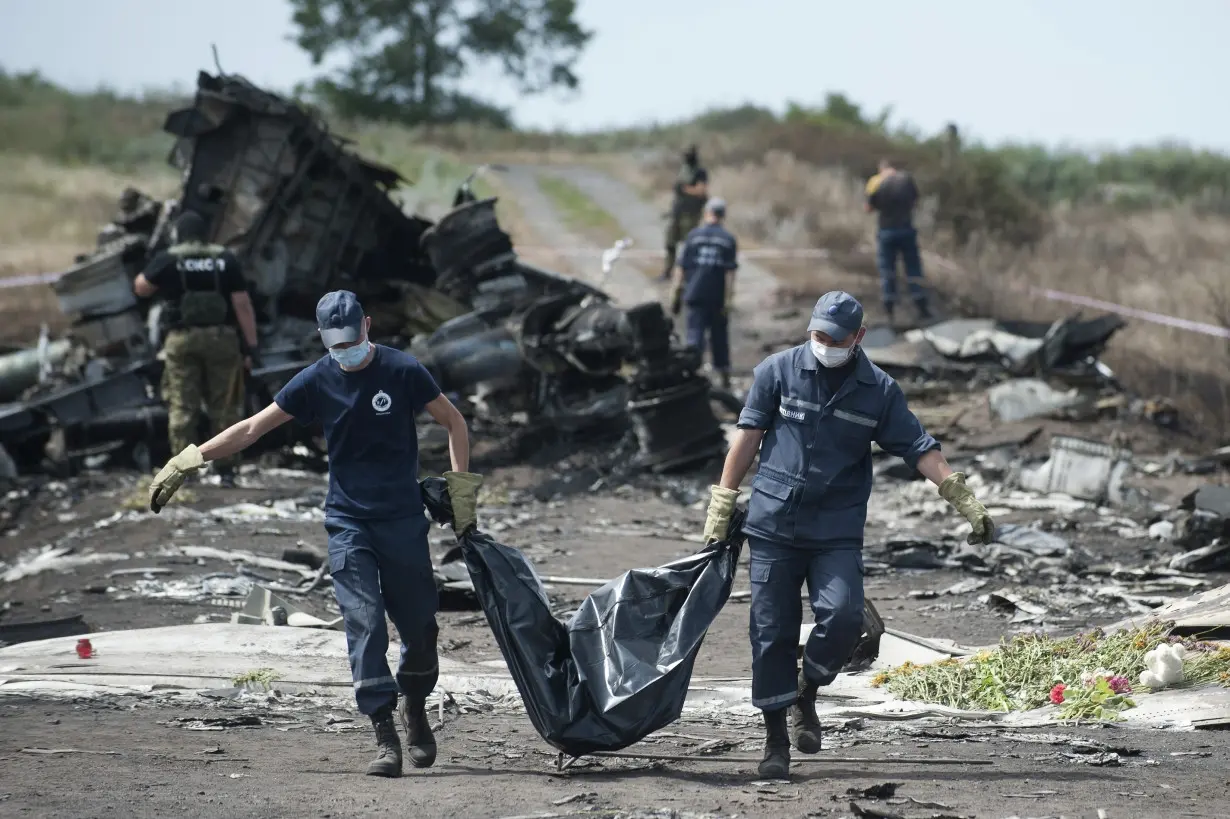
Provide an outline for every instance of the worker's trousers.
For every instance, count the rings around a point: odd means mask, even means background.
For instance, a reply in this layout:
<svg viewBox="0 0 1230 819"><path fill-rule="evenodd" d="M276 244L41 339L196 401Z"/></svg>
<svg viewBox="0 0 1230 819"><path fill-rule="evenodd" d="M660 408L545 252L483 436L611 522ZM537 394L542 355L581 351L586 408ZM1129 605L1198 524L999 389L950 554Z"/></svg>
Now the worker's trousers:
<svg viewBox="0 0 1230 819"><path fill-rule="evenodd" d="M706 334L708 338L714 371L729 372L731 365L727 315L722 307L702 304L686 304L686 345L703 351L706 345Z"/></svg>
<svg viewBox="0 0 1230 819"><path fill-rule="evenodd" d="M433 575L427 539L429 524L424 515L411 518L388 520L363 520L330 516L324 521L328 535L329 562L336 598L342 613L358 711L369 716L395 704L398 690L413 704L423 703L438 680L437 623L438 596ZM388 633L385 621L386 610L401 639L400 661L395 678L387 663Z"/></svg>
<svg viewBox="0 0 1230 819"><path fill-rule="evenodd" d="M749 627L752 651L752 705L767 711L791 706L797 700L798 666L796 661L802 626L801 588L806 581L815 624L803 648L803 671L808 681L821 685L830 684L855 650L861 637L864 603L862 547L812 550L780 545L758 538L749 538L751 599Z"/></svg>
<svg viewBox="0 0 1230 819"><path fill-rule="evenodd" d="M916 230L912 228L880 229L877 235L877 263L881 281L882 301L885 306L891 308L897 302L897 261L899 256L904 265L908 285L911 297L916 304L925 305L927 300L927 294L923 284L924 276Z"/></svg>

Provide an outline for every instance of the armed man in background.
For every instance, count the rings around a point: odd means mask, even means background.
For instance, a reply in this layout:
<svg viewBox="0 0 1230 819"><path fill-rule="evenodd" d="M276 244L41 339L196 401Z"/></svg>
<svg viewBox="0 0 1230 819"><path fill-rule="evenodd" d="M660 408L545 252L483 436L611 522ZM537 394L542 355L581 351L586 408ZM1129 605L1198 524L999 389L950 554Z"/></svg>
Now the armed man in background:
<svg viewBox="0 0 1230 819"><path fill-rule="evenodd" d="M897 169L893 160L881 159L878 173L869 180L866 187L865 211L878 213L877 248L877 262L881 279L882 301L891 323L897 298L897 277L896 268L898 256L903 260L909 289L920 319L930 318L927 294L922 282L924 277L913 214L919 197L919 191L911 174Z"/></svg>
<svg viewBox="0 0 1230 819"><path fill-rule="evenodd" d="M673 282L670 307L673 315L678 315L683 305L687 306L686 325L686 344L703 351L708 334L713 368L719 374L723 388L729 388L731 369L728 321L734 290L734 276L738 266L736 238L723 226L727 205L721 198L711 198L705 205L702 225L691 230L687 236Z"/></svg>
<svg viewBox="0 0 1230 819"><path fill-rule="evenodd" d="M411 763L420 769L433 765L438 750L425 710L426 699L438 681L437 622L438 599L428 547L429 524L421 498L416 417L424 409L447 430L452 471L445 473L458 538L476 524L476 503L482 477L468 472L469 444L466 421L417 359L399 350L369 342L371 321L351 291L334 291L323 296L316 306L318 329L327 354L294 376L263 411L226 429L200 447L190 445L164 465L150 486L150 509L158 513L184 481L207 461L231 457L292 418L302 425L323 425L329 457L329 488L325 508L329 568L344 623L357 707L372 720L378 746L377 756L368 766L367 775L394 777L402 774L402 747L394 722L395 712L405 728ZM391 674L385 655L388 645L386 610L403 644L397 676Z"/></svg>
<svg viewBox="0 0 1230 819"><path fill-rule="evenodd" d="M238 258L224 247L206 243L207 227L203 217L189 210L178 217L174 229L174 245L153 257L145 271L134 279L133 291L140 297L156 296L165 301L163 320L165 339L160 355L164 362L161 392L168 405L168 435L173 453L192 445L197 434L197 421L202 402L213 431L223 430L242 418L244 399L244 368L250 369L258 342L255 315ZM218 470L224 485L234 485L234 459L221 459Z"/></svg>
<svg viewBox="0 0 1230 819"><path fill-rule="evenodd" d="M677 246L699 222L708 196L708 172L699 163L697 147L693 144L684 153L683 162L674 185L674 196L665 238L666 261L661 277L662 281L669 281L676 263Z"/></svg>
<svg viewBox="0 0 1230 819"><path fill-rule="evenodd" d="M707 542L725 536L744 476L759 452L761 465L753 481L744 530L748 537L751 587L752 703L763 711L766 728L765 754L758 773L765 778L787 777L791 755L786 710L791 710L795 748L811 755L820 750L820 727L814 706L818 687L832 683L860 640L864 606L862 545L872 484L871 442L917 469L972 526L969 543L987 543L995 537L993 520L965 483L965 474L952 471L935 439L924 430L897 383L869 360L859 345L865 334L862 305L847 293L836 291L823 295L814 306L806 343L769 356L757 367L719 483L712 487L704 535ZM801 674L795 661L801 622L800 589L806 580L815 624L805 646Z"/></svg>

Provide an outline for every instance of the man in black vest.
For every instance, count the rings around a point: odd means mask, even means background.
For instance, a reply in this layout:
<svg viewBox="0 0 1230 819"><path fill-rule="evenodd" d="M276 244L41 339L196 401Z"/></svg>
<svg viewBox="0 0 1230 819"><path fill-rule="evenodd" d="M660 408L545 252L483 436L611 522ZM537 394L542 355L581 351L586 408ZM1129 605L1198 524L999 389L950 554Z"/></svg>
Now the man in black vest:
<svg viewBox="0 0 1230 819"><path fill-rule="evenodd" d="M242 418L244 397L243 373L257 347L255 316L239 261L230 250L206 242L207 225L201 216L188 210L176 220L173 246L153 257L146 270L134 279L133 291L140 297L156 296L164 301L163 327L167 330L160 356L165 361L161 388L163 400L168 403L168 434L172 452L180 452L196 439L197 414L203 403L213 431L222 431ZM234 460L225 460L217 466L224 485L233 484Z"/></svg>

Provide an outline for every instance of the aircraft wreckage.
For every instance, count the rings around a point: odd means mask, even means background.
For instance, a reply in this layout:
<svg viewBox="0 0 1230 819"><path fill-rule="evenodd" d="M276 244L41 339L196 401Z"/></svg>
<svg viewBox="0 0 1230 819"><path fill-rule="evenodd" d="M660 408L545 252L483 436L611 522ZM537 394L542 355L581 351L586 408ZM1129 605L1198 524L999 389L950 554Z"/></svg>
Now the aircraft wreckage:
<svg viewBox="0 0 1230 819"><path fill-rule="evenodd" d="M51 283L71 326L64 338L52 340L45 331L36 347L0 357L0 416L0 435L5 471L70 473L83 465L122 464L148 470L166 457L166 412L159 397L158 304L133 295L131 282L154 253L170 245L170 226L183 208L201 213L210 225L210 241L229 247L243 260L260 336L258 363L249 380L249 409L260 407L295 373L322 355L314 319L315 302L328 289L355 290L371 316L373 340L411 350L433 372L444 392L466 397L470 409L484 418L568 434L620 430L636 440L639 467L666 471L722 453L725 437L712 409L709 381L699 374L700 354L676 343L671 320L656 302L620 309L598 288L525 264L496 220L495 199L478 201L463 182L451 211L436 223L404 212L390 195L404 180L394 171L362 159L312 113L237 76L201 73L193 105L170 113L163 128L177 138L169 162L183 173L179 198L160 203L131 188L121 194L118 213L98 236L98 247ZM312 445L318 433L286 425L265 446Z"/></svg>

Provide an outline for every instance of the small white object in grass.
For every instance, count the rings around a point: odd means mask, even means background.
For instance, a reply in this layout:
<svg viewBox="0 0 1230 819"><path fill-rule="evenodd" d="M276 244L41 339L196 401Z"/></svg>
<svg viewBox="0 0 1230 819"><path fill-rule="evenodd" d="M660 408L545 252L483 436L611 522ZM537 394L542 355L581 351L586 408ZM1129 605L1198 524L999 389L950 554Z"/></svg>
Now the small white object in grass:
<svg viewBox="0 0 1230 819"><path fill-rule="evenodd" d="M1144 660L1146 667L1140 678L1140 683L1155 691L1185 680L1183 665L1186 651L1182 645L1160 644L1145 654Z"/></svg>
<svg viewBox="0 0 1230 819"><path fill-rule="evenodd" d="M601 262L602 264L602 271L604 275L608 274L612 271L615 261L617 261L624 249L633 243L632 238L621 238L615 242L613 246L603 251Z"/></svg>

